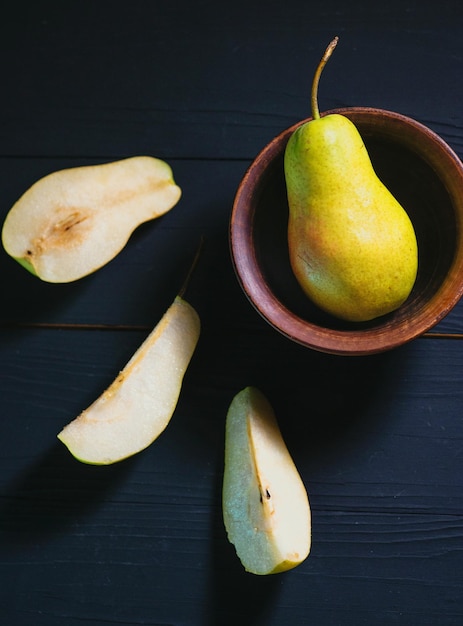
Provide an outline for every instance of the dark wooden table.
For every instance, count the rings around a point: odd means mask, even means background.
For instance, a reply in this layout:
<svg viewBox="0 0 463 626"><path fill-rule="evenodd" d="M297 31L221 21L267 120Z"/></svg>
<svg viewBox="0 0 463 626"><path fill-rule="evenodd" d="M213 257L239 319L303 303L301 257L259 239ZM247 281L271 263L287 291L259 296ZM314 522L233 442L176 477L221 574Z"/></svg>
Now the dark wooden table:
<svg viewBox="0 0 463 626"><path fill-rule="evenodd" d="M340 43L319 87L321 109L359 105L392 109L421 121L441 135L459 155L463 154L463 4L457 1L390 0L247 2L184 1L72 2L18 0L4 8L0 22L0 218L33 182L53 170L148 153L170 162L184 197L168 215L137 230L122 253L94 275L67 285L48 285L28 274L1 250L0 407L0 622L6 626L160 625L371 626L461 626L463 617L463 301L433 331L398 350L369 358L324 356L291 343L269 327L252 308L238 286L228 255L228 220L237 185L254 156L276 134L309 114L309 87L313 69L329 39L339 34ZM313 545L310 557L292 572L264 578L246 574L227 541L221 517L224 421L232 396L249 383L262 388L275 407L285 438L308 489L313 513ZM149 449L127 461L110 467L86 466L75 461L56 437L57 432L101 393L168 307L180 286L202 235L206 243L188 295L201 316L203 331L171 425Z"/></svg>

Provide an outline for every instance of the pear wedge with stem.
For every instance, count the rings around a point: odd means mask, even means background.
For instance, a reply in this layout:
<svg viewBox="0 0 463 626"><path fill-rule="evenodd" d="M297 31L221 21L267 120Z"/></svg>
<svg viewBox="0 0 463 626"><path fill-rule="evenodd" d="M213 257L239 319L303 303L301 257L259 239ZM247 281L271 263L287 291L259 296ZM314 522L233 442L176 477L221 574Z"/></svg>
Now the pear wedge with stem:
<svg viewBox="0 0 463 626"><path fill-rule="evenodd" d="M57 437L79 461L89 464L106 465L120 461L141 451L154 442L169 424L177 405L184 377L200 336L200 319L195 309L183 298L186 283L158 323L112 383L87 409L62 429Z"/></svg>

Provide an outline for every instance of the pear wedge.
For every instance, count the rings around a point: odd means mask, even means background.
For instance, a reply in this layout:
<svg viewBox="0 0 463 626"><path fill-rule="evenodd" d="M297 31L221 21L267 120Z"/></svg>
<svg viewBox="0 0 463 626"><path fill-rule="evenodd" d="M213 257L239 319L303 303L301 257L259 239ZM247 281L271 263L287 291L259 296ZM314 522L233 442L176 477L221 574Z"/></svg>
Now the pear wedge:
<svg viewBox="0 0 463 626"><path fill-rule="evenodd" d="M148 336L113 382L102 395L59 433L58 438L78 460L89 464L106 465L120 461L148 447L166 428L176 408L184 375L192 357L200 335L200 320L194 308L178 295L154 329Z"/></svg>
<svg viewBox="0 0 463 626"><path fill-rule="evenodd" d="M147 156L137 156L109 163L65 169L54 172L40 179L29 188L11 208L4 222L2 233L2 241L5 251L29 271L44 281L54 283L65 283L77 280L95 271L110 261L123 249L134 230L143 223L156 218L170 210L178 201L181 195L181 189L175 184L171 167L162 160Z"/></svg>
<svg viewBox="0 0 463 626"><path fill-rule="evenodd" d="M247 387L235 396L227 412L225 440L225 460L222 496L223 518L229 541L235 546L236 552L246 571L259 575L273 574L294 568L308 556L311 544L311 513L306 489L284 441L272 408L265 396L255 387Z"/></svg>

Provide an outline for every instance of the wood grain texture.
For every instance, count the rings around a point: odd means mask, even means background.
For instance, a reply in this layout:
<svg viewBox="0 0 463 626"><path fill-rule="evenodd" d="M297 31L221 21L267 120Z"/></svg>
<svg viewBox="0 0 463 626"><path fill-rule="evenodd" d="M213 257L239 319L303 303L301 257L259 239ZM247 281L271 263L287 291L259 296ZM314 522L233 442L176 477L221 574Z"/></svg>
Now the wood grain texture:
<svg viewBox="0 0 463 626"><path fill-rule="evenodd" d="M330 357L283 345L278 372L264 350L272 347L267 337L257 337L242 354L244 379L260 367L259 383L273 401L285 436L311 497L314 547L307 562L282 578L258 579L244 573L225 537L220 511L220 484L225 406L239 378L231 371L232 351L215 361L200 351L185 381L184 395L169 428L151 448L129 461L106 469L77 464L53 439L60 426L104 386L131 349L134 339L121 344L119 332L107 333L97 344L80 333L67 333L64 341L55 330L17 336L3 352L10 362L8 393L3 395L3 407L10 419L1 421L2 456L1 565L6 583L2 590L3 604L13 623L54 624L65 616L70 625L84 619L117 624L123 618L129 623L232 623L251 618L248 598L254 598L252 623L281 624L288 608L297 623L424 623L457 623L463 615L461 565L462 518L461 421L457 417L463 393L455 393L457 374L463 366L459 342L447 342L445 351L440 340L421 339L395 353L348 364L346 358ZM42 348L46 344L57 365L51 383L50 356ZM18 347L28 345L28 365L24 365ZM26 377L30 381L26 401L21 382ZM215 390L204 404L204 388ZM366 368L372 373L364 394ZM300 379L310 373L305 392ZM177 598L180 581L186 590Z"/></svg>
<svg viewBox="0 0 463 626"><path fill-rule="evenodd" d="M228 248L228 220L236 188L250 161L275 134L307 116L311 70L334 33L341 37L335 61L326 71L319 99L323 109L353 105L389 108L426 123L463 155L462 6L454 1L435 6L415 0L387 2L252 2L111 2L10 2L0 21L1 102L0 106L0 219L30 183L56 169L146 153L168 160L183 191L183 198L171 213L137 231L119 256L97 273L72 285L47 285L30 276L1 250L0 367L0 616L7 626L157 625L194 626L314 626L460 626L463 621L463 428L462 418L463 306L461 302L432 333L390 353L355 359L320 354L295 345L271 329L249 304L233 275ZM313 549L306 562L286 575L263 578L246 575L225 536L220 507L225 413L234 394L249 383L260 387L274 406L283 433L307 487L313 511ZM201 315L203 331L170 426L151 447L129 460L106 469L78 464L55 435L107 386L173 300L203 234L206 243L187 296Z"/></svg>
<svg viewBox="0 0 463 626"><path fill-rule="evenodd" d="M0 30L3 59L2 85L9 98L3 103L2 153L13 156L35 156L114 157L141 151L167 158L251 158L279 131L308 116L311 68L335 33L341 37L336 62L329 66L319 93L322 110L345 106L375 106L403 113L430 125L457 149L461 149L462 113L458 103L462 46L460 34L461 9L455 1L443 4L437 12L416 0L390 2L385 9L361 0L348 6L336 0L317 5L291 0L283 5L240 0L220 7L209 1L194 6L178 0L167 7L141 0L128 7L115 1L110 10L90 2L61 4L55 0L42 0L31 8L22 1L9 6Z"/></svg>

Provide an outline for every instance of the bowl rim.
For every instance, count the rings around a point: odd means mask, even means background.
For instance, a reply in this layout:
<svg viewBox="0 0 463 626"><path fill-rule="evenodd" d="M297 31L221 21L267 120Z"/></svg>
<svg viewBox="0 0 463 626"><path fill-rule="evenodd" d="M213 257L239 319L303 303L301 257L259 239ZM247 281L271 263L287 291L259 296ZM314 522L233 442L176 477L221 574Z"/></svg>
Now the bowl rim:
<svg viewBox="0 0 463 626"><path fill-rule="evenodd" d="M246 171L239 185L234 200L229 225L229 244L232 263L238 282L251 304L265 320L279 332L295 342L318 351L341 355L365 355L392 349L410 341L423 334L445 317L461 298L463 294L463 245L458 246L446 280L429 301L426 310L419 310L412 320L406 319L393 320L390 324L366 329L326 329L300 317L289 309L271 290L265 280L254 249L247 244L249 233L253 234L255 210L249 211L247 207L255 192L250 186L251 177L257 175L258 180L273 160L282 154L290 135L300 126L314 118L308 117L281 131L259 152ZM392 122L400 131L400 141L414 152L412 142L418 137L429 146L433 146L433 155L438 154L442 161L420 153L420 157L431 166L449 191L455 214L458 240L463 237L463 163L455 152L440 136L419 121L396 112L370 107L344 107L325 111L321 115L338 114L345 115L353 121L365 122L381 119L390 126ZM460 186L462 193L457 195L453 190Z"/></svg>

